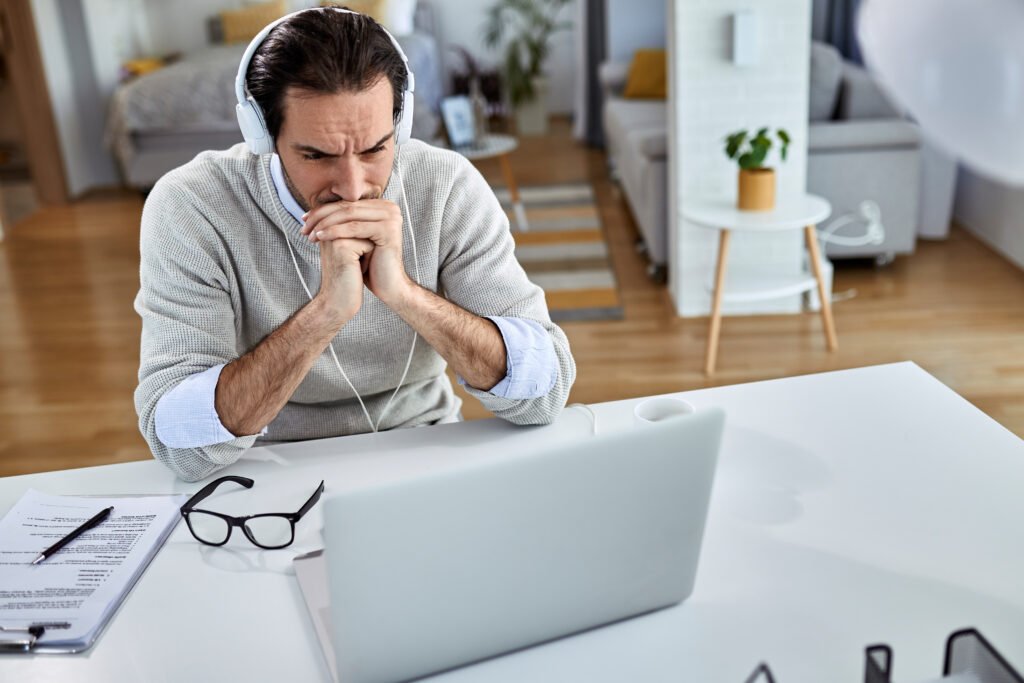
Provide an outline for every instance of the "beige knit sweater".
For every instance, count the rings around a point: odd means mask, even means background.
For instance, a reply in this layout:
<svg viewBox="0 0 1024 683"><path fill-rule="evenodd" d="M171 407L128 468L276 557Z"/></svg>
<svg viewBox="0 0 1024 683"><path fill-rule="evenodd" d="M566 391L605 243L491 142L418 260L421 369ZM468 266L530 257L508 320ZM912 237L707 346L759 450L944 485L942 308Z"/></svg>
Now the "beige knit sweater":
<svg viewBox="0 0 1024 683"><path fill-rule="evenodd" d="M263 437L252 435L201 448L167 448L156 436L154 412L159 398L185 378L244 355L309 301L292 265L285 240L289 240L312 293L319 289L319 248L299 234L300 226L283 207L273 186L268 156L251 155L242 144L225 151L207 152L164 176L149 195L142 215L140 289L134 305L143 322L139 384L134 397L142 432L155 456L185 480L198 480L237 460L244 451L260 441L294 441L368 432L366 417L327 352L321 355ZM406 269L420 284L475 314L536 319L550 333L559 363L559 378L549 393L536 399L512 400L469 389L493 414L519 425L550 422L565 404L576 371L565 335L550 319L541 289L530 283L516 259L507 219L490 188L472 165L459 154L412 140L402 146L399 157L419 263L415 264L407 225L403 250ZM333 342L341 363L374 420L399 382L413 339L413 330L365 288L363 306L355 318L343 327ZM382 429L416 426L453 418L461 406L445 374L445 361L419 338L407 378L381 424ZM400 202L399 182L394 170L383 198Z"/></svg>

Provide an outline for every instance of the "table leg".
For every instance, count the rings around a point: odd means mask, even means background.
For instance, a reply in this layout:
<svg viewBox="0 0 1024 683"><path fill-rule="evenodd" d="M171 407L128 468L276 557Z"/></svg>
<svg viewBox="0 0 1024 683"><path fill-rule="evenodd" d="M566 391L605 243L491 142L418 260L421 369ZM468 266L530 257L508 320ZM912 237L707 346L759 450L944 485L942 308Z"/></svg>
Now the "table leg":
<svg viewBox="0 0 1024 683"><path fill-rule="evenodd" d="M821 261L821 255L814 225L805 227L805 238L813 272L816 279L822 319L826 338L828 351L835 351L838 346L831 305L831 293L826 288Z"/></svg>
<svg viewBox="0 0 1024 683"><path fill-rule="evenodd" d="M525 208L521 200L519 192L507 154L503 154L499 157L505 181L509 191L516 220L516 225L519 230L525 232L529 230L529 226L526 215Z"/></svg>
<svg viewBox="0 0 1024 683"><path fill-rule="evenodd" d="M713 374L715 369L721 323L721 307L726 269L726 265L731 231L724 228L721 232L719 246L714 288L707 351L706 349L705 374L709 376Z"/></svg>

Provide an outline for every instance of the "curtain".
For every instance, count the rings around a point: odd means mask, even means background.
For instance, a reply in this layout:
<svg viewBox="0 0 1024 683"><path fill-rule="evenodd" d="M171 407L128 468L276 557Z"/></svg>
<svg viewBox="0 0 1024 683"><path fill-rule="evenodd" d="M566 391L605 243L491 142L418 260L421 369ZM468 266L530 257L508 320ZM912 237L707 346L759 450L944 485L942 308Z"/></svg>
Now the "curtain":
<svg viewBox="0 0 1024 683"><path fill-rule="evenodd" d="M601 147L604 143L600 112L602 102L601 89L598 80L598 67L606 59L606 17L605 0L577 0L574 27L576 34L577 63L579 67L579 77L576 81L574 108L574 136L592 146Z"/></svg>
<svg viewBox="0 0 1024 683"><path fill-rule="evenodd" d="M814 0L814 14L812 24L814 28L814 38L829 43L838 49L845 59L858 64L863 64L861 52L856 39L856 17L859 6L863 0Z"/></svg>

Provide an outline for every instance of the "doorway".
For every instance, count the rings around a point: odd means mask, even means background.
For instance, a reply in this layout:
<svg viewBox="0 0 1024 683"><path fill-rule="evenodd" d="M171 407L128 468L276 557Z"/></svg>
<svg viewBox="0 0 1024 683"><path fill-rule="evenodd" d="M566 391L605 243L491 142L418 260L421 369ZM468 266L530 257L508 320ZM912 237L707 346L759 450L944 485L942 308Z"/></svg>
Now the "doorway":
<svg viewBox="0 0 1024 683"><path fill-rule="evenodd" d="M40 204L49 205L66 203L68 197L57 129L54 120L30 0L0 0L0 230L10 231L13 225Z"/></svg>

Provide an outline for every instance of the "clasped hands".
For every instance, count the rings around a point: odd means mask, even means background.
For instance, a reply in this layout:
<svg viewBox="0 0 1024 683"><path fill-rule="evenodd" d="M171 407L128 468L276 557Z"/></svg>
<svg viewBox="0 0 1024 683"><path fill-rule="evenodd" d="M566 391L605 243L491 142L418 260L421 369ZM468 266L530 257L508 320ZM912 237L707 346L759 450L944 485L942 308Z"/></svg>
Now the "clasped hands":
<svg viewBox="0 0 1024 683"><path fill-rule="evenodd" d="M346 321L355 316L361 306L364 285L385 304L394 310L416 285L405 272L402 254L403 233L401 209L393 202L382 199L363 199L354 202L339 201L317 206L303 215L304 223L301 232L312 242L320 245L321 283L318 295Z"/></svg>

